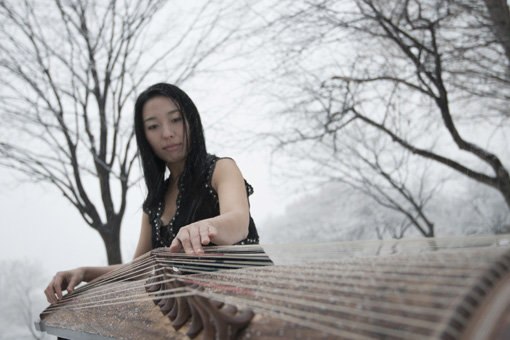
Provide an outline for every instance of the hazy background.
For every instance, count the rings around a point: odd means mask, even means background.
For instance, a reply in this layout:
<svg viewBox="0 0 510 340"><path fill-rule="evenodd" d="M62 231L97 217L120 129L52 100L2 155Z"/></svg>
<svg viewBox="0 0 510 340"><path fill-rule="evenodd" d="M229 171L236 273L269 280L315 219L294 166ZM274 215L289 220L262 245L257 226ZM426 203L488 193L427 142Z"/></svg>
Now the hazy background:
<svg viewBox="0 0 510 340"><path fill-rule="evenodd" d="M419 157L404 149L380 130L361 124L363 116L385 124L404 140L463 164L474 172L494 177L493 168L468 152L461 152L444 127L434 100L405 86L385 83L372 86L371 78L378 76L399 77L417 86L435 86L433 81L421 82L403 54L390 42L363 35L379 29L369 20L355 21L357 1L327 1L319 8L312 2L260 1L256 2L200 1L190 4L167 1L150 19L138 46L145 54L138 65L142 70L183 35L187 38L136 86L140 90L157 81L178 82L194 101L201 113L209 152L234 158L255 192L250 198L251 210L263 244L413 237L510 233L510 208L497 190L436 162ZM45 337L29 327L46 306L43 290L56 271L86 265L107 265L105 247L99 234L84 222L77 209L52 185L13 170L4 147L2 154L0 205L2 212L0 247L0 339L27 339ZM468 2L457 8L454 0L451 12L459 14L441 24L440 44L444 59L444 78L450 97L450 110L461 136L496 155L504 168L509 166L508 127L510 93L508 59L504 58L504 49L496 42L489 46L473 43L463 55L457 53L468 41L479 43L494 31L488 24L490 17L484 5ZM26 83L6 77L2 82L2 146L16 142L32 151L39 148L35 132L14 119L24 113L12 105L13 87L25 92ZM131 260L138 238L145 187L141 180L129 190L120 236L123 262ZM1 4L3 39L19 34L9 20L8 8L22 5ZM33 1L43 32L51 20L42 14L46 5L54 9L53 1ZM95 201L99 198L97 180L91 175L83 180ZM132 120L133 93L127 100L123 121L128 130ZM2 73L11 74L5 61L12 57L5 46L2 50ZM437 1L440 5L425 8L427 16L441 15L443 2ZM130 178L134 182L140 175L140 164L136 161ZM425 70L434 63L425 56L423 60ZM19 64L24 65L30 58L19 55ZM430 41L426 32L417 32L424 37L425 47ZM397 11L402 2L396 1L393 10Z"/></svg>

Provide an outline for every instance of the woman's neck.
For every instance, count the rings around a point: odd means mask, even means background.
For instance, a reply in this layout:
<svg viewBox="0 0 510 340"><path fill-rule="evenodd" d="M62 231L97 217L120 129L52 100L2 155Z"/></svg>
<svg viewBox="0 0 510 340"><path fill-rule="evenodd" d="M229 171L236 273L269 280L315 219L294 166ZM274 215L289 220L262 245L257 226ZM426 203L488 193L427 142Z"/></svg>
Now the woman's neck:
<svg viewBox="0 0 510 340"><path fill-rule="evenodd" d="M181 161L183 162L173 163L167 163L167 167L170 172L170 177L171 181L177 181L183 172L184 171L185 161Z"/></svg>

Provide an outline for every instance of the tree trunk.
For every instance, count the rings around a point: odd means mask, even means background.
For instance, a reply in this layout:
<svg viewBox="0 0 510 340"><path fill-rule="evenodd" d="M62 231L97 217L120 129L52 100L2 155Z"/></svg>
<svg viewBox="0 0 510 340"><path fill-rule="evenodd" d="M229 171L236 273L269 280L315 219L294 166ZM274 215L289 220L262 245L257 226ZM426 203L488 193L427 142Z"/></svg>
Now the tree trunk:
<svg viewBox="0 0 510 340"><path fill-rule="evenodd" d="M103 226L102 231L99 232L104 242L107 254L108 263L109 265L118 264L122 263L122 257L120 247L120 229L121 221L116 219L109 221L109 222Z"/></svg>
<svg viewBox="0 0 510 340"><path fill-rule="evenodd" d="M493 24L492 28L495 36L500 44L503 48L505 52L506 58L510 64L510 14L509 7L505 0L484 0Z"/></svg>
<svg viewBox="0 0 510 340"><path fill-rule="evenodd" d="M499 185L498 189L502 194L509 209L510 211L510 177L508 173L505 169L501 169L500 172L499 181Z"/></svg>

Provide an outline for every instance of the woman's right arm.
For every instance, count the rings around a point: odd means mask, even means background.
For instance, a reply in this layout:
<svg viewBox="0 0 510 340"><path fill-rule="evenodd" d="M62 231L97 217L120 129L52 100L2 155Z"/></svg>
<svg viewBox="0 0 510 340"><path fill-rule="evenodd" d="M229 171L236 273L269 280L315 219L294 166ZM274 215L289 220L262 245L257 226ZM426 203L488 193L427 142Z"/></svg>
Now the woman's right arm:
<svg viewBox="0 0 510 340"><path fill-rule="evenodd" d="M120 267L121 263L116 265L98 267L82 267L67 271L57 272L50 283L44 291L49 303L55 303L62 298L62 291L67 290L70 294L79 283L91 281L98 277L116 269ZM136 258L151 250L152 249L151 238L151 229L147 214L143 212L141 231L138 244L135 253L134 258Z"/></svg>
<svg viewBox="0 0 510 340"><path fill-rule="evenodd" d="M49 303L56 303L57 301L62 299L62 291L67 290L70 294L76 286L82 282L88 282L121 266L121 264L117 265L99 267L82 267L71 270L57 272L50 283L44 291Z"/></svg>

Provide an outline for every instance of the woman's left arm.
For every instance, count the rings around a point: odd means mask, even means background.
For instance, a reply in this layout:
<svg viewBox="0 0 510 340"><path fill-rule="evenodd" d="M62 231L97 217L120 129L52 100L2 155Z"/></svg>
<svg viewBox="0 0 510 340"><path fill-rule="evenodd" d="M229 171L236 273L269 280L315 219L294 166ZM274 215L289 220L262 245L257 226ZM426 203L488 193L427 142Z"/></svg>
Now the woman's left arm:
<svg viewBox="0 0 510 340"><path fill-rule="evenodd" d="M212 185L218 195L220 210L220 215L215 217L195 222L181 228L170 246L170 252L176 252L182 249L189 254L202 254L203 250L202 246L212 242L218 245L227 245L236 243L246 238L248 234L249 218L249 204L244 179L235 162L232 159L226 158L217 161L212 177Z"/></svg>

